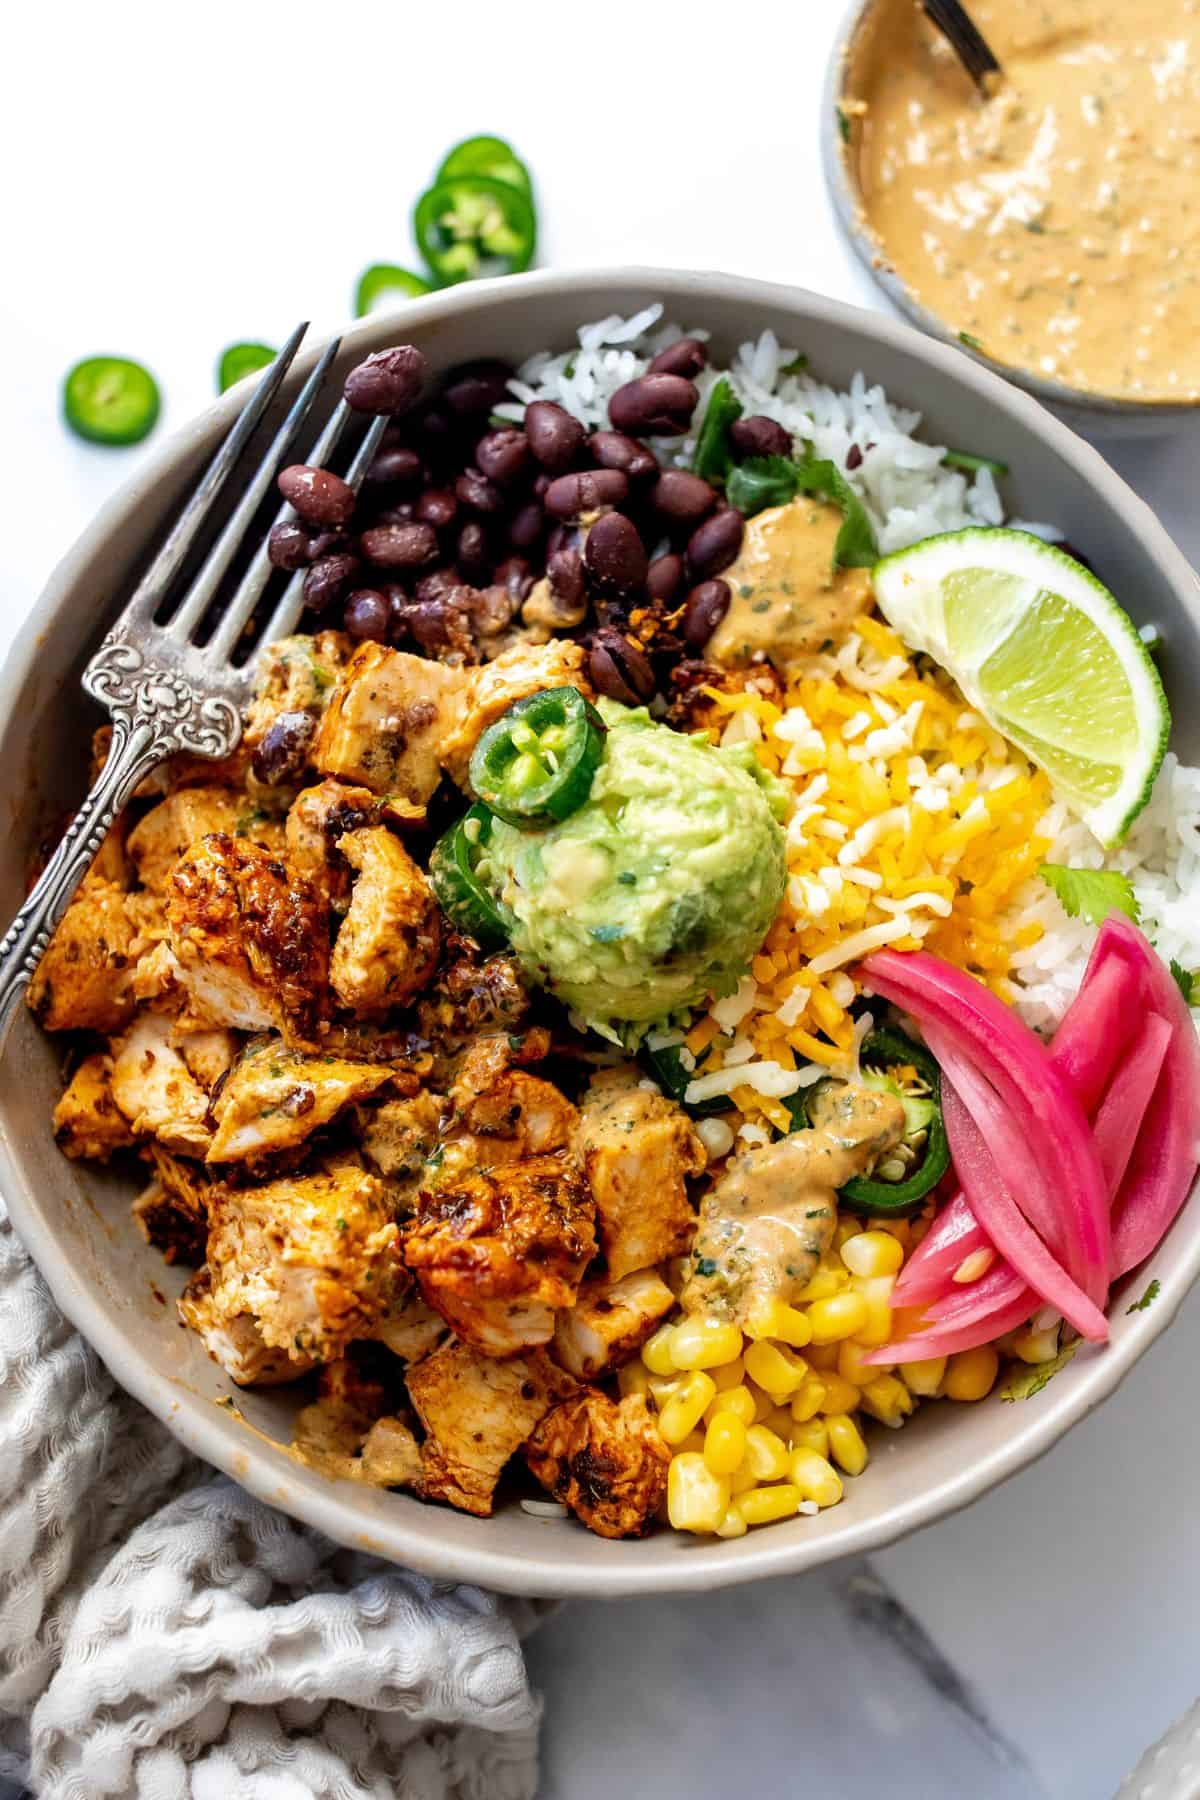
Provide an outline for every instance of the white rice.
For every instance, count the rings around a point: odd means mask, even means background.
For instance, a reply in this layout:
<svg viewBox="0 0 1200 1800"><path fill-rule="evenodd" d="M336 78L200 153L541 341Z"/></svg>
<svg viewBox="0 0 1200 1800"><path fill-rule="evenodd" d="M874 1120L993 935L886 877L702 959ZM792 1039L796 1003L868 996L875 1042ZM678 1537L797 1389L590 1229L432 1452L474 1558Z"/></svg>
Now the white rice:
<svg viewBox="0 0 1200 1800"><path fill-rule="evenodd" d="M857 372L844 393L825 385L808 372L800 349L780 344L772 331L741 344L727 370L708 368L697 379L700 421L709 391L723 372L728 375L747 413L766 414L841 468L864 502L883 552L894 551L934 534L975 525L1009 524L1053 541L1062 536L1053 524L1025 519L1007 520L993 474L985 468L971 475L943 466L944 446L919 440L920 413L890 403L883 388ZM1168 754L1149 803L1119 850L1107 852L1060 802L1052 807L1043 827L1054 843L1047 860L1077 867L1115 869L1130 876L1144 928L1164 958L1200 971L1200 773ZM661 303L625 319L615 315L579 328L577 349L537 353L522 366L511 387L516 398L495 410L518 423L532 399L556 400L591 429L608 427L608 403L616 389L644 372L650 358L685 334L706 340L708 333L663 320ZM1021 918L1040 922L1045 933L1036 945L1014 955L1014 973L1022 988L1017 1010L1038 1030L1052 1030L1079 985L1097 928L1067 916L1053 892L1035 878L1021 897ZM649 440L663 465L690 465L696 441L692 437ZM863 459L853 471L846 468L847 455L856 445ZM737 1007L737 995L722 1004Z"/></svg>

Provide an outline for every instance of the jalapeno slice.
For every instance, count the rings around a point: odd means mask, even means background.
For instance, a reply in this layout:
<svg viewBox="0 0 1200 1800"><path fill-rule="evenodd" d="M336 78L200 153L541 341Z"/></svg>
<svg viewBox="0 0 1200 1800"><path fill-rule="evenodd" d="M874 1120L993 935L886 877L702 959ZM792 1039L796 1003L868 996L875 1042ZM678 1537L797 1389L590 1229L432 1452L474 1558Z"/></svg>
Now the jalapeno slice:
<svg viewBox="0 0 1200 1800"><path fill-rule="evenodd" d="M158 385L147 369L132 360L109 356L95 356L80 361L66 375L63 390L63 411L66 422L77 435L93 443L115 446L133 445L146 437L158 419L161 403Z"/></svg>
<svg viewBox="0 0 1200 1800"><path fill-rule="evenodd" d="M566 818L586 802L601 759L606 728L601 718L577 688L566 686L535 693L515 702L480 738L470 760L470 781L477 798L501 818L518 827L535 828Z"/></svg>
<svg viewBox="0 0 1200 1800"><path fill-rule="evenodd" d="M435 182L439 183L461 177L482 175L518 189L527 196L532 197L532 182L527 168L507 141L497 136L483 134L471 137L456 144L446 155L435 176Z"/></svg>
<svg viewBox="0 0 1200 1800"><path fill-rule="evenodd" d="M900 1144L881 1161L871 1176L855 1176L839 1190L839 1201L850 1210L870 1216L899 1217L917 1211L946 1172L951 1161L940 1101L940 1067L927 1050L898 1030L884 1028L871 1034L860 1049L860 1084L891 1093L901 1100L905 1113L905 1132ZM806 1091L797 1125L811 1123L813 1102L831 1083L825 1079ZM912 1071L902 1080L892 1071Z"/></svg>
<svg viewBox="0 0 1200 1800"><path fill-rule="evenodd" d="M524 271L532 261L536 239L536 222L532 201L520 189L480 174L438 181L418 199L414 214L414 236L426 263L440 284L446 285L473 278Z"/></svg>
<svg viewBox="0 0 1200 1800"><path fill-rule="evenodd" d="M222 393L249 375L269 366L276 359L277 351L266 344L255 342L239 342L228 347L220 357L217 370L217 380L218 392Z"/></svg>
<svg viewBox="0 0 1200 1800"><path fill-rule="evenodd" d="M508 941L509 933L505 915L476 875L477 861L490 833L491 815L485 806L476 804L440 838L431 853L428 870L430 882L439 905L455 928L474 937L485 948L499 948Z"/></svg>
<svg viewBox="0 0 1200 1800"><path fill-rule="evenodd" d="M355 291L354 308L355 316L360 317L405 299L417 298L434 291L430 283L421 275L399 266L381 263L369 266L360 277Z"/></svg>

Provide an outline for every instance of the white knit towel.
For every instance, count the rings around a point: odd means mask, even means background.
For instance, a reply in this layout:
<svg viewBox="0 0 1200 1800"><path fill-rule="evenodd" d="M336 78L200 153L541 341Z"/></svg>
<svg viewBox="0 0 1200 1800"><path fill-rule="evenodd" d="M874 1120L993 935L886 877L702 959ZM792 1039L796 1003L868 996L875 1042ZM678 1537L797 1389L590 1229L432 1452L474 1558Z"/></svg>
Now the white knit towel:
<svg viewBox="0 0 1200 1800"><path fill-rule="evenodd" d="M263 1505L183 1452L162 1426L118 1388L96 1356L63 1319L14 1234L0 1202L0 1777L28 1784L40 1800L529 1800L535 1791L538 1707L526 1676L519 1638L538 1620L538 1603L503 1600L475 1589L435 1583L338 1546Z"/></svg>

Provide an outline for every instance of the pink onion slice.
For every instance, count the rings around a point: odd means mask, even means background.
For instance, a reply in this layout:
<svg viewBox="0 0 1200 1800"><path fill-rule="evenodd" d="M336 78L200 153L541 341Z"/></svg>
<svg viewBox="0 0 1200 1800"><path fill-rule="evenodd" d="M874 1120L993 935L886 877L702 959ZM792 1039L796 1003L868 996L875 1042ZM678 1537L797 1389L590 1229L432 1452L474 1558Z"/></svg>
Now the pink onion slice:
<svg viewBox="0 0 1200 1800"><path fill-rule="evenodd" d="M1147 1014L1095 1113L1092 1125L1111 1203L1117 1197L1158 1082L1172 1036L1172 1026L1155 1012Z"/></svg>
<svg viewBox="0 0 1200 1800"><path fill-rule="evenodd" d="M1139 1013L1139 995L1142 977L1140 962L1123 945L1121 955L1113 955L1114 941L1103 928L1092 951L1080 988L1060 1022L1050 1046L1050 1058L1076 1094L1085 1113L1091 1116L1110 1082Z"/></svg>
<svg viewBox="0 0 1200 1800"><path fill-rule="evenodd" d="M954 1273L966 1257L979 1249L992 1247L991 1242L976 1219L965 1197L960 1190L941 1208L925 1236L906 1261L897 1280L892 1297L893 1307L911 1307L941 1296L952 1282Z"/></svg>
<svg viewBox="0 0 1200 1800"><path fill-rule="evenodd" d="M990 1299L985 1313L976 1318L934 1325L872 1352L861 1360L873 1364L931 1360L987 1344L1022 1325L1031 1316L1026 1297L1029 1291L1022 1286L1018 1298L1001 1305Z"/></svg>

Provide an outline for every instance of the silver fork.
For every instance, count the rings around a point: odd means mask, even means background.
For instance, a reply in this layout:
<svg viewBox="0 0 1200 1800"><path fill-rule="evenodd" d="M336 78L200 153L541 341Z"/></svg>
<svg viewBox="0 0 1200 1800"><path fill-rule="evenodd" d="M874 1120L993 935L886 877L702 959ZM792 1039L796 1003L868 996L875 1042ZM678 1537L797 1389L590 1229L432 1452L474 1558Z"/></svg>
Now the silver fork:
<svg viewBox="0 0 1200 1800"><path fill-rule="evenodd" d="M195 640L231 562L249 535L255 515L311 413L340 344L335 339L317 362L203 563L165 623L154 623L190 551L230 482L241 455L282 384L308 326L301 323L267 369L123 611L84 670L82 687L109 711L113 728L111 747L103 769L0 945L0 1032L6 1026L54 931L119 811L142 780L162 762L180 752L219 760L234 751L242 733L242 710L253 688L252 660L239 667L232 661L272 571L264 537L207 643ZM293 575L258 637L258 647L293 631L303 608L302 575ZM304 459L313 466L325 464L353 415L343 399ZM382 416L371 423L344 478L357 490L387 424ZM296 516L286 504L277 514L277 523Z"/></svg>

